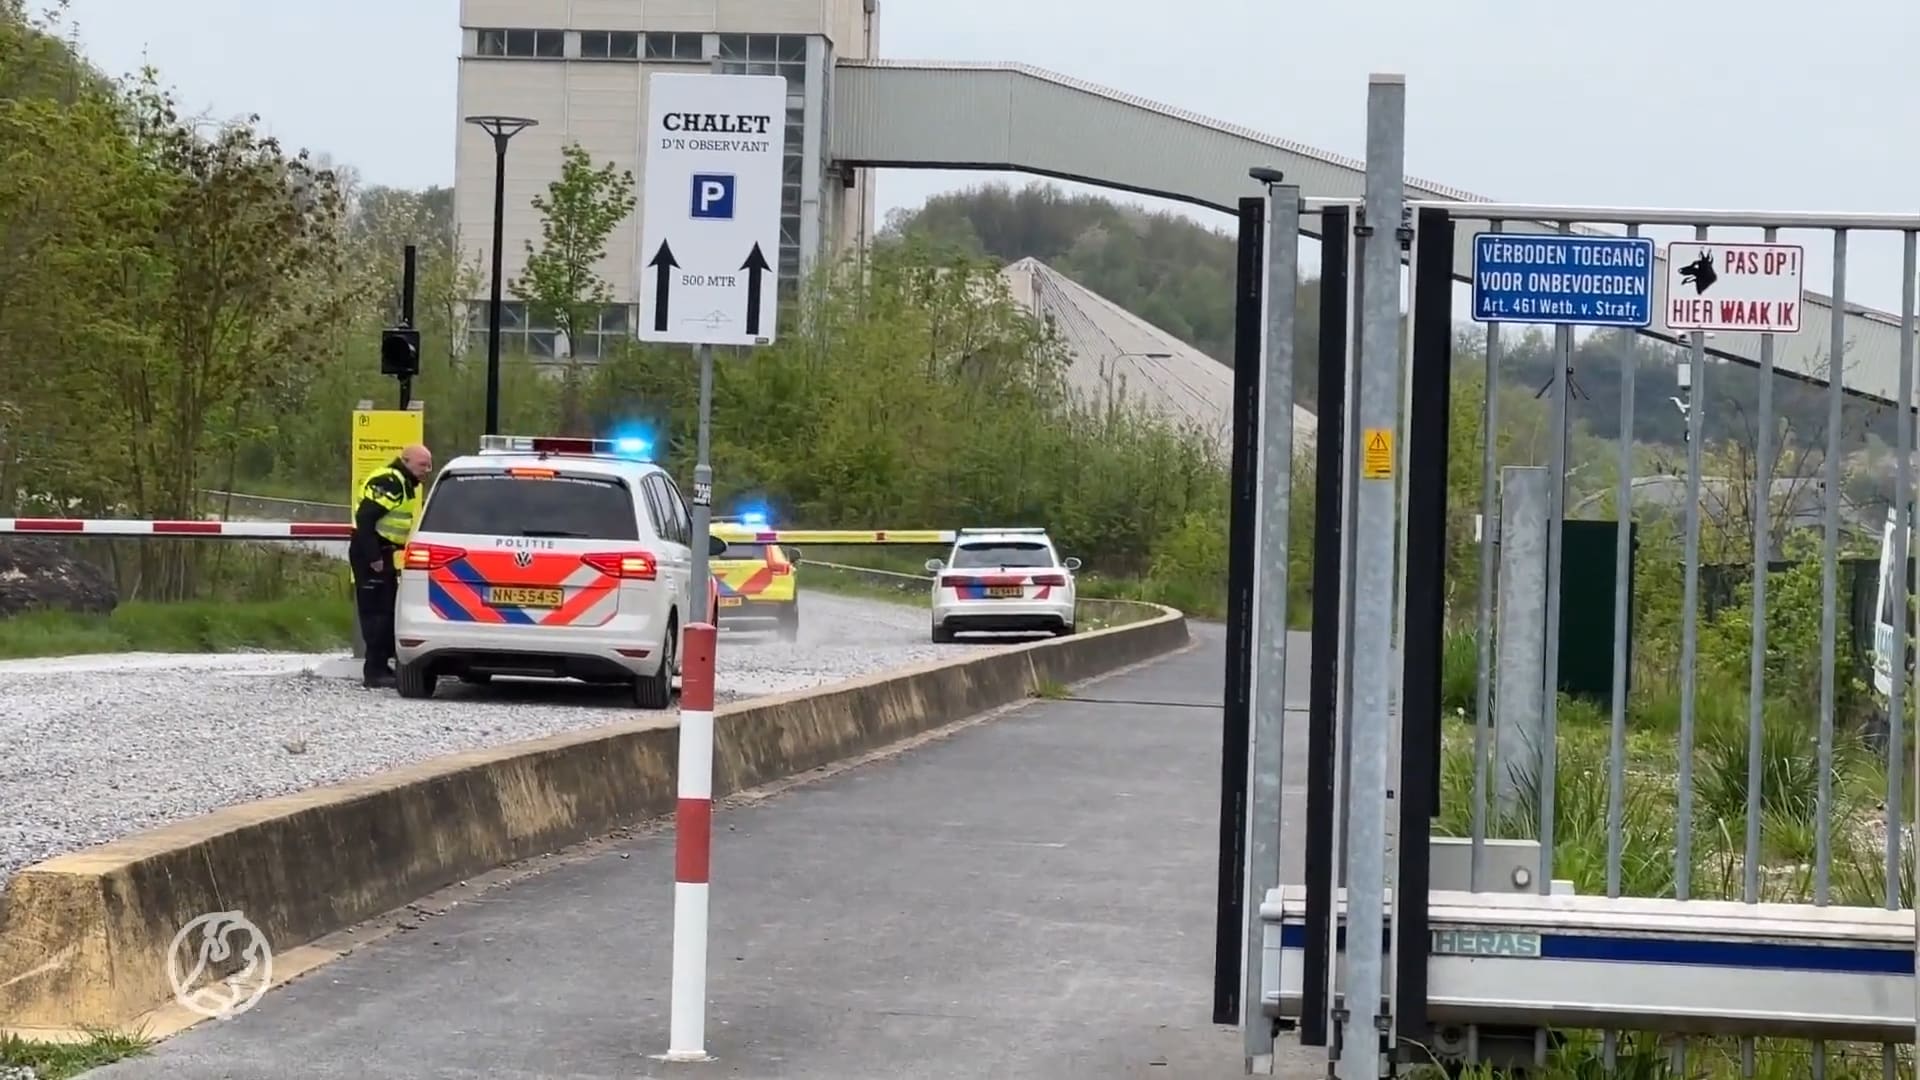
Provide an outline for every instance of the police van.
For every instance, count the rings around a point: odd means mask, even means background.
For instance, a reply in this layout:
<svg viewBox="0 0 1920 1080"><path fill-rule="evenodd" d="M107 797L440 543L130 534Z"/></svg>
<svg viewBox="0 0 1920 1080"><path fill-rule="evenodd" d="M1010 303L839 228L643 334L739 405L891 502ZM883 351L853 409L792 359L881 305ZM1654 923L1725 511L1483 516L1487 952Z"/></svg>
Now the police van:
<svg viewBox="0 0 1920 1080"><path fill-rule="evenodd" d="M636 706L661 710L671 704L673 678L680 672L682 633L691 621L714 618L712 582L694 582L692 544L703 541L716 554L725 541L693 537L691 513L669 473L654 462L644 441L484 435L480 452L448 461L427 497L401 566L395 621L398 693L407 698L430 698L443 675L481 684L498 675L630 684Z"/></svg>

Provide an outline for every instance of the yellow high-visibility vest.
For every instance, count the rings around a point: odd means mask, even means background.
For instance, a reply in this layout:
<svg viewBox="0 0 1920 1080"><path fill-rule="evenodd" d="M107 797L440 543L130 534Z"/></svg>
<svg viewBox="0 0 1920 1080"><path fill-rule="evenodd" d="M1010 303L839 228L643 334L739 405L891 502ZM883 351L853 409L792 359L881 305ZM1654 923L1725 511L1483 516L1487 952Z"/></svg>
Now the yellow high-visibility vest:
<svg viewBox="0 0 1920 1080"><path fill-rule="evenodd" d="M399 468L389 465L375 470L363 480L360 490L362 500L372 500L386 510L375 523L375 531L383 539L397 547L404 547L409 540L419 506L418 485ZM375 481L388 476L397 481L402 495L397 498Z"/></svg>

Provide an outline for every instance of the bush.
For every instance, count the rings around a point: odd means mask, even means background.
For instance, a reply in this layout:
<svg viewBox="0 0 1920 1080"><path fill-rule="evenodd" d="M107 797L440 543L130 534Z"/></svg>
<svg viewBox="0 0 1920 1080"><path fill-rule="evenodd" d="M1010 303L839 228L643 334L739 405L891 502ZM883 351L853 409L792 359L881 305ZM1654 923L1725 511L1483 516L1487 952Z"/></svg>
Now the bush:
<svg viewBox="0 0 1920 1080"><path fill-rule="evenodd" d="M133 602L121 605L110 616L80 615L62 612L32 612L0 621L0 657L13 658L132 651L178 652L183 653L253 650L316 652L336 649L350 642L355 614L348 599L300 598L268 601L209 601Z"/></svg>
<svg viewBox="0 0 1920 1080"><path fill-rule="evenodd" d="M349 571L342 560L281 544L241 544L213 541L166 541L170 544L219 548L204 554L194 599L165 601L127 600L105 615L36 610L0 620L0 657L27 657L127 651L208 652L247 649L321 651L339 648L351 641L354 619ZM124 540L83 544L86 557L132 579L122 584L123 595L139 596L138 562L116 558L116 549L140 542Z"/></svg>

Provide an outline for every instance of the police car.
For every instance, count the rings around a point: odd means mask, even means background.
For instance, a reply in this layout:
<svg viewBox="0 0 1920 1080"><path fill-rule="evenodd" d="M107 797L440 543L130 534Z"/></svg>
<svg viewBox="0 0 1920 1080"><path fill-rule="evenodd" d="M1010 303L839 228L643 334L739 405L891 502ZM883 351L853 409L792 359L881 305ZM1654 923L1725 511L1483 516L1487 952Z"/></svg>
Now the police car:
<svg viewBox="0 0 1920 1080"><path fill-rule="evenodd" d="M395 619L399 694L410 699L431 697L442 675L480 684L499 674L631 684L635 705L658 710L671 704L672 679L680 670L682 632L688 623L713 616L713 587L693 580L691 514L670 475L651 460L645 440L484 435L480 452L448 461L426 500L402 562ZM717 539L700 538L715 553L723 546Z"/></svg>
<svg viewBox="0 0 1920 1080"><path fill-rule="evenodd" d="M980 528L959 530L948 559L929 559L925 568L935 575L931 598L931 635L933 642L951 642L960 631L1044 631L1063 636L1075 632L1075 573L1082 563L1075 557L1061 559L1045 528Z"/></svg>
<svg viewBox="0 0 1920 1080"><path fill-rule="evenodd" d="M717 595L719 625L744 630L770 624L782 640L796 640L799 628L798 579L799 549L777 542L777 533L770 531L764 511L715 518L710 532L726 542L724 550L713 556L709 564Z"/></svg>
<svg viewBox="0 0 1920 1080"><path fill-rule="evenodd" d="M1896 512L1889 508L1882 527L1871 654L1873 687L1879 708L1879 722L1885 723L1890 708L1893 673L1892 658L1895 634L1905 634L1911 643L1914 635L1916 584L1914 544L1910 537L1908 557L1904 569L1907 586L1907 612L1900 612L1895 572L1894 547L1897 525ZM1915 660L1911 645L1903 646L1903 679L1911 675ZM1910 700L1905 708L1914 708Z"/></svg>

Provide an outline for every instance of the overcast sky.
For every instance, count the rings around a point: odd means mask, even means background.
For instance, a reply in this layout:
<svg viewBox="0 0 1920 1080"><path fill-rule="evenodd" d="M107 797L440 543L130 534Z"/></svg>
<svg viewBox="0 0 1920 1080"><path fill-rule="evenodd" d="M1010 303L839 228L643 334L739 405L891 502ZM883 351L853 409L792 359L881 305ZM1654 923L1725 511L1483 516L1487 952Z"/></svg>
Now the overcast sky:
<svg viewBox="0 0 1920 1080"><path fill-rule="evenodd" d="M1363 152L1367 72L1397 70L1408 76L1408 172L1484 195L1521 202L1920 212L1920 4L1912 0L1826 0L1815 7L1783 0L1563 0L1549 4L1504 0L1355 0L1318 4L1259 0L882 0L880 51L884 57L1023 61L1358 158ZM353 165L368 182L412 186L452 182L458 0L70 0L87 53L111 73L153 62L190 108L225 115L259 112L274 135ZM1899 240L1884 235L1854 241L1850 297L1885 310L1899 310ZM880 180L880 210L916 205L930 193L980 183L980 174L890 172ZM1830 240L1809 235L1809 287L1827 291ZM1223 215L1177 208L1224 229Z"/></svg>

